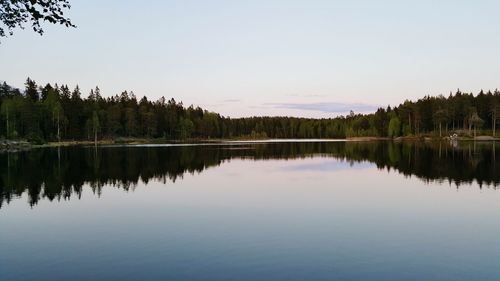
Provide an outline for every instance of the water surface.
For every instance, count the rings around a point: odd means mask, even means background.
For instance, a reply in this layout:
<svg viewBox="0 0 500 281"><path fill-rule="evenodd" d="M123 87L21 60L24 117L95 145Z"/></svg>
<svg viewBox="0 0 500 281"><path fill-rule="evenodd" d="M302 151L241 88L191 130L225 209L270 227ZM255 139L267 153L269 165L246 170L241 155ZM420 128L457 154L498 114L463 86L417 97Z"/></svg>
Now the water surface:
<svg viewBox="0 0 500 281"><path fill-rule="evenodd" d="M499 234L500 194L495 188L500 182L498 150L494 143L423 144L380 142L286 142L282 143L247 143L187 146L145 146L76 147L41 149L24 152L0 154L0 280L7 280L304 280L499 280L500 272L497 262L500 258Z"/></svg>

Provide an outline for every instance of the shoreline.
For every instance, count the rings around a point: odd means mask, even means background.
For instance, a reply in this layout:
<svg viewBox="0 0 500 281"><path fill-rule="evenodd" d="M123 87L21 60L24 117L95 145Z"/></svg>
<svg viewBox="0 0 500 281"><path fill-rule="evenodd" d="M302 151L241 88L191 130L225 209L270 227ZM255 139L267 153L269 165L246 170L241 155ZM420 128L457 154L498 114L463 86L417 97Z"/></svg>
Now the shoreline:
<svg viewBox="0 0 500 281"><path fill-rule="evenodd" d="M274 143L299 142L361 142L384 141L392 141L396 142L409 141L416 142L447 141L451 141L449 137L410 136L391 138L387 137L352 137L341 139L249 139L245 138L225 139L198 139L176 140L154 139L137 139L133 138L127 139L105 139L96 141L98 146L107 145L149 145L176 144L180 145L185 144L192 144L245 143L266 143L270 142ZM73 146L90 146L95 145L94 141L85 140L79 141L71 140L67 140L59 142L50 142L43 144L32 144L25 140L0 140L0 151L11 151L26 150L34 148L62 147ZM496 138L483 135L474 137L458 137L455 141L478 141L483 142L500 141L500 138Z"/></svg>

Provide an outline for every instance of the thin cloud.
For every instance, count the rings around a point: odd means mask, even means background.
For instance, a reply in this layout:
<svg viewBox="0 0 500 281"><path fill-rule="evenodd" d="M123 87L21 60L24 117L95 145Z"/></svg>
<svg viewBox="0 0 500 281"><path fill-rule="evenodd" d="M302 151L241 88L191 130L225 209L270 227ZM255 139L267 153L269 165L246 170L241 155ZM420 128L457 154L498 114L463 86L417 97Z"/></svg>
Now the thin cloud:
<svg viewBox="0 0 500 281"><path fill-rule="evenodd" d="M286 109L292 109L301 110L314 111L326 113L343 113L351 111L358 112L371 112L376 110L379 106L360 103L349 103L327 102L319 102L317 103L268 103L264 104L275 108Z"/></svg>
<svg viewBox="0 0 500 281"><path fill-rule="evenodd" d="M323 98L329 96L325 94L305 94L303 95L302 96L302 97L309 98Z"/></svg>
<svg viewBox="0 0 500 281"><path fill-rule="evenodd" d="M287 94L284 96L291 97L295 97L312 98L323 98L329 96L325 94Z"/></svg>
<svg viewBox="0 0 500 281"><path fill-rule="evenodd" d="M241 102L241 100L239 99L227 99L222 101L225 103L232 103Z"/></svg>

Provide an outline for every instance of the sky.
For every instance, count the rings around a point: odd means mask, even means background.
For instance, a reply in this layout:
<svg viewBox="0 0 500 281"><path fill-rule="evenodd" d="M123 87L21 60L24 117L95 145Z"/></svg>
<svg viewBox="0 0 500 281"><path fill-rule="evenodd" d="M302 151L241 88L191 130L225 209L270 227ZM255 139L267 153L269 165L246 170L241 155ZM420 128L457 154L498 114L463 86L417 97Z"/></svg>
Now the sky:
<svg viewBox="0 0 500 281"><path fill-rule="evenodd" d="M163 96L233 117L261 115L313 117L333 117L351 111L362 113L374 111L378 106L397 105L407 99L416 99L428 95L446 95L459 89L466 92L500 88L500 31L500 1L321 1L310 0L200 1L182 0L177 1L71 0L72 8L67 14L78 27L74 29L45 24L45 34L40 36L29 29L15 31L14 36L0 39L0 79L20 88L28 76L39 84L52 83L67 84L72 88L78 84L86 96L92 87L99 86L103 96L112 96L126 90L153 100Z"/></svg>

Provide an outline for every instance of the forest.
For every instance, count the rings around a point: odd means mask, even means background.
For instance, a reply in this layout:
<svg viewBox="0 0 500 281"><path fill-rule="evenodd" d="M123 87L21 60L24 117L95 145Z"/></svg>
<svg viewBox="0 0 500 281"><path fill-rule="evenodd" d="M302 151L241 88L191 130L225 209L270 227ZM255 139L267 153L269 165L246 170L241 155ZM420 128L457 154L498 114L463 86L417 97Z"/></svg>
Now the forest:
<svg viewBox="0 0 500 281"><path fill-rule="evenodd" d="M40 87L34 80L27 78L24 89L14 88L5 82L0 84L0 139L24 139L37 144L66 140L82 141L113 140L121 138L134 138L166 140L223 139L245 138L249 139L276 138L340 138L363 137L387 137L428 136L443 137L452 134L463 136L489 135L496 136L496 126L500 118L500 92L496 90L476 93L463 93L459 90L446 96L427 96L415 101L406 100L396 107L379 108L376 112L369 114L357 114L351 111L348 115L319 119L288 117L261 117L231 118L193 106L186 106L172 98L168 100L163 97L156 101L151 101L144 97L138 99L134 93L125 91L118 95L103 97L99 88L92 89L84 98L79 86L71 89L66 85L48 84Z"/></svg>

